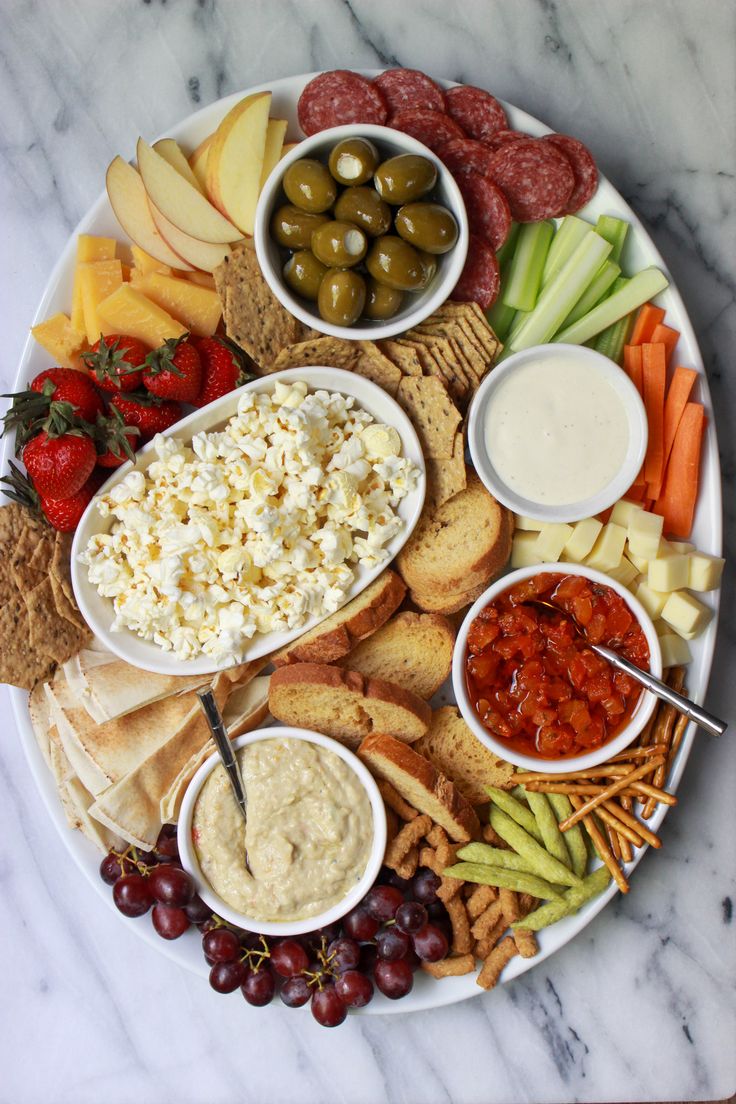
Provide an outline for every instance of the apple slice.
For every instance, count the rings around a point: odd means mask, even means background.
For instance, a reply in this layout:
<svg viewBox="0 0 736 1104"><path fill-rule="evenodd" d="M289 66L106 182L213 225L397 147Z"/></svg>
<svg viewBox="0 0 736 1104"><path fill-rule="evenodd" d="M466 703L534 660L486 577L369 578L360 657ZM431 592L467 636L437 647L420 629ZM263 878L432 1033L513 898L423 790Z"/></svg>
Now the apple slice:
<svg viewBox="0 0 736 1104"><path fill-rule="evenodd" d="M204 190L191 168L185 155L175 140L168 138L155 142L152 148L162 157L185 179L204 195Z"/></svg>
<svg viewBox="0 0 736 1104"><path fill-rule="evenodd" d="M263 168L271 95L269 91L244 97L223 119L214 135L208 154L206 178L207 191L218 209L245 234L252 236Z"/></svg>
<svg viewBox="0 0 736 1104"><path fill-rule="evenodd" d="M184 261L198 269L211 273L231 251L229 243L218 244L206 242L186 234L167 219L149 199L149 204L152 218L163 239Z"/></svg>
<svg viewBox="0 0 736 1104"><path fill-rule="evenodd" d="M211 134L203 140L190 156L188 162L193 174L198 181L204 194L207 194L206 189L206 168L210 146L214 135Z"/></svg>
<svg viewBox="0 0 736 1104"><path fill-rule="evenodd" d="M138 167L150 200L173 224L190 236L211 243L223 243L238 240L243 234L215 208L199 191L186 180L159 154L140 137L137 144Z"/></svg>
<svg viewBox="0 0 736 1104"><path fill-rule="evenodd" d="M109 200L115 215L122 228L132 241L157 261L174 268L191 268L164 240L153 221L143 180L137 170L117 155L108 167L106 178L106 186Z"/></svg>
<svg viewBox="0 0 736 1104"><path fill-rule="evenodd" d="M268 119L264 153L263 165L259 187L259 194L271 172L281 158L284 140L288 124L286 120L278 119Z"/></svg>

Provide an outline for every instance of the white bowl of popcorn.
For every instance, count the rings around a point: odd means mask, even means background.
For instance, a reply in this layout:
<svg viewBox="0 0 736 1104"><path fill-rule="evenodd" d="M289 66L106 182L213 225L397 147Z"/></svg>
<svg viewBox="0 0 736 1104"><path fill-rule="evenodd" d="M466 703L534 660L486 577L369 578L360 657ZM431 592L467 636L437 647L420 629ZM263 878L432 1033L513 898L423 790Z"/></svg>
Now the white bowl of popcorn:
<svg viewBox="0 0 736 1104"><path fill-rule="evenodd" d="M361 376L333 367L294 368L256 380L185 418L137 452L136 460L118 468L90 503L77 529L72 549L72 582L79 607L90 628L111 651L135 666L160 674L207 674L261 657L290 642L353 598L388 566L410 535L420 515L425 495L425 466L419 441L409 418L385 391Z"/></svg>

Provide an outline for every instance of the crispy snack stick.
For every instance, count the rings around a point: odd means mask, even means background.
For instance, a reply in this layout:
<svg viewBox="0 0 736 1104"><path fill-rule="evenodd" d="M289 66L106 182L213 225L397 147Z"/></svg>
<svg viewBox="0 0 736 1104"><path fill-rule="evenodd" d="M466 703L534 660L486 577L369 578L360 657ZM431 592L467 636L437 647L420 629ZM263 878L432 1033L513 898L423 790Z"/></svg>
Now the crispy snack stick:
<svg viewBox="0 0 736 1104"><path fill-rule="evenodd" d="M475 956L470 952L466 954L446 958L434 963L422 962L422 969L435 978L466 975L475 969Z"/></svg>
<svg viewBox="0 0 736 1104"><path fill-rule="evenodd" d="M419 852L418 859L418 865L421 867L426 867L430 869L439 876L441 875L441 868L437 862L435 849L425 845Z"/></svg>
<svg viewBox="0 0 736 1104"><path fill-rule="evenodd" d="M464 901L459 897L454 897L446 903L446 909L450 918L452 929L452 952L458 954L466 954L472 950L474 941L471 934L469 922Z"/></svg>
<svg viewBox="0 0 736 1104"><path fill-rule="evenodd" d="M507 925L502 916L497 923L487 934L483 939L477 941L474 946L474 954L478 959L485 960L507 930Z"/></svg>
<svg viewBox="0 0 736 1104"><path fill-rule="evenodd" d="M554 885L538 876L518 871L512 871L483 864L471 863L459 863L443 872L449 876L473 882L512 889L547 900L561 895L562 887Z"/></svg>
<svg viewBox="0 0 736 1104"><path fill-rule="evenodd" d="M539 950L537 941L533 932L525 929L521 929L513 932L513 936L519 955L523 958L530 958L535 957Z"/></svg>
<svg viewBox="0 0 736 1104"><path fill-rule="evenodd" d="M513 924L514 931L526 930L537 931L576 911L589 900L601 893L609 883L612 878L606 865L599 867L584 879L581 886L567 889L561 898L541 906Z"/></svg>
<svg viewBox="0 0 736 1104"><path fill-rule="evenodd" d="M512 870L516 870L531 873L535 873L527 860L513 850L496 848L483 843L476 842L461 846L457 852L457 858L463 861L486 863L490 865Z"/></svg>
<svg viewBox="0 0 736 1104"><path fill-rule="evenodd" d="M527 796L530 808L537 822L545 847L550 854L569 868L572 868L571 857L564 838L558 826L557 820L546 795L530 791Z"/></svg>
<svg viewBox="0 0 736 1104"><path fill-rule="evenodd" d="M395 873L407 880L413 877L417 870L418 866L418 849L415 845L395 867Z"/></svg>
<svg viewBox="0 0 736 1104"><path fill-rule="evenodd" d="M512 938L508 937L500 942L488 956L476 980L478 985L488 991L495 986L505 965L518 953L516 945Z"/></svg>
<svg viewBox="0 0 736 1104"><path fill-rule="evenodd" d="M499 808L491 808L490 819L493 827L512 847L528 861L535 874L551 882L569 886L579 884L581 879L562 863L551 855L514 820Z"/></svg>
<svg viewBox="0 0 736 1104"><path fill-rule="evenodd" d="M497 899L497 894L495 889L488 885L475 885L470 896L466 899L466 907L470 920L476 920L487 908L487 907Z"/></svg>
<svg viewBox="0 0 736 1104"><path fill-rule="evenodd" d="M497 808L523 828L525 832L540 844L544 843L542 835L532 811L507 792L492 786L485 786L484 788ZM498 831L497 827L493 823L493 806L491 812L491 825Z"/></svg>
<svg viewBox="0 0 736 1104"><path fill-rule="evenodd" d="M582 815L583 823L596 851L623 893L627 893L629 889L629 884L623 872L614 857L591 813ZM581 799L574 797L570 799L577 813L582 807L583 803Z"/></svg>
<svg viewBox="0 0 736 1104"><path fill-rule="evenodd" d="M577 825L573 825L565 834L565 840L571 860L573 872L582 878L587 868L587 850L581 828ZM549 793L547 797L559 823L571 814L573 810L568 796L564 794Z"/></svg>
<svg viewBox="0 0 736 1104"><path fill-rule="evenodd" d="M520 911L518 894L514 891L506 888L502 888L499 893L499 901L503 918L509 926L520 918Z"/></svg>
<svg viewBox="0 0 736 1104"><path fill-rule="evenodd" d="M406 823L387 847L385 859L385 865L398 872L397 867L412 849L416 847L419 841L430 830L432 823L431 818L427 815L423 815Z"/></svg>
<svg viewBox="0 0 736 1104"><path fill-rule="evenodd" d="M463 886L463 880L447 874L446 870L441 872L441 882L436 892L438 897L447 907L449 903L459 896ZM453 869L451 867L446 869Z"/></svg>
<svg viewBox="0 0 736 1104"><path fill-rule="evenodd" d="M647 827L644 825L621 805L617 805L614 801L604 802L604 808L608 810L652 846L659 849L662 846L661 839ZM641 844L635 844L635 846L641 846Z"/></svg>
<svg viewBox="0 0 736 1104"><path fill-rule="evenodd" d="M614 796L650 772L653 764L659 766L665 759L658 757L650 762L632 770L625 776L617 780L606 787L598 794L593 796L579 806L573 814L560 824L560 828L563 832L569 827L596 809L600 804Z"/></svg>
<svg viewBox="0 0 736 1104"><path fill-rule="evenodd" d="M500 897L490 903L482 914L476 919L471 928L471 932L476 940L481 940L487 936L490 931L503 917L503 909ZM501 893L510 892L506 890L501 890Z"/></svg>
<svg viewBox="0 0 736 1104"><path fill-rule="evenodd" d="M404 821L414 820L419 814L416 809L403 799L396 789L388 781L378 778L377 783L380 792L385 804L391 809Z"/></svg>

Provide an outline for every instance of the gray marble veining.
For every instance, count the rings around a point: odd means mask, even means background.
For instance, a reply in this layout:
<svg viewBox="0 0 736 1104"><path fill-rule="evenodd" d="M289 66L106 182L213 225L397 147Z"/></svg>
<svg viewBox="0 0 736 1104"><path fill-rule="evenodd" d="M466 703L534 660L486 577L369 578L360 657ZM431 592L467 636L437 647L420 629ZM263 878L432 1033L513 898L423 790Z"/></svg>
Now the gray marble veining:
<svg viewBox="0 0 736 1104"><path fill-rule="evenodd" d="M309 1016L282 1009L250 1010L238 995L222 998L137 938L81 878L43 811L15 735L3 691L3 745L0 761L0 912L3 934L3 1030L0 1036L1 1098L17 1104L108 1104L332 1102L444 1102L710 1099L728 1096L736 1086L734 811L736 772L733 738L696 743L680 793L680 807L664 821L662 852L648 854L636 872L630 897L616 900L574 942L511 985L460 1005L411 1016L351 1018L337 1033L318 1029ZM0 382L7 392L35 309L53 263L79 218L101 190L104 168L117 151L130 156L138 132L150 137L220 96L274 77L328 67L402 64L478 84L589 143L604 170L644 220L683 293L709 370L722 455L727 546L734 555L735 414L734 197L736 12L721 0L375 0L119 0L3 0L0 10L0 128L1 292L4 326ZM732 672L736 643L731 621L721 631L708 703L717 714L736 717ZM735 609L732 572L724 596L724 613Z"/></svg>

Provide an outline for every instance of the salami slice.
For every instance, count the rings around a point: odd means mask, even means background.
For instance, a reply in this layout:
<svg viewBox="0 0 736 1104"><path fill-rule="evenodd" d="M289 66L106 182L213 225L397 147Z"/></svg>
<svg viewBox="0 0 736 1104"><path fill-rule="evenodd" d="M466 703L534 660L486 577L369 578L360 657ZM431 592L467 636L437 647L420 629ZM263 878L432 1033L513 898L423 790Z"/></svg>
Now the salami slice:
<svg viewBox="0 0 736 1104"><path fill-rule="evenodd" d="M500 275L499 266L494 251L483 239L471 234L466 262L458 282L450 295L451 300L463 302L475 302L485 311L493 305L500 291Z"/></svg>
<svg viewBox="0 0 736 1104"><path fill-rule="evenodd" d="M435 152L452 139L464 137L463 133L458 124L447 115L434 110L420 109L406 109L394 115L390 120L388 125L418 140Z"/></svg>
<svg viewBox="0 0 736 1104"><path fill-rule="evenodd" d="M550 143L568 158L574 175L575 183L565 214L575 213L588 203L595 193L598 183L598 170L592 154L582 142L571 136L556 133L545 136L544 140Z"/></svg>
<svg viewBox="0 0 736 1104"><path fill-rule="evenodd" d="M573 171L568 159L553 144L540 139L508 143L495 152L489 174L491 178L504 192L509 203L512 216L518 222L534 222L553 217L558 217L566 212L575 183Z"/></svg>
<svg viewBox="0 0 736 1104"><path fill-rule="evenodd" d="M372 81L379 89L386 103L389 115L393 115L405 109L422 109L445 112L444 91L439 85L423 72L417 70L399 68L384 71Z"/></svg>
<svg viewBox="0 0 736 1104"><path fill-rule="evenodd" d="M505 129L497 131L482 141L487 147L494 151L504 145L515 142L532 140L530 135L514 130Z"/></svg>
<svg viewBox="0 0 736 1104"><path fill-rule="evenodd" d="M371 81L354 72L346 70L326 71L312 79L303 90L298 102L298 118L301 129L308 136L338 125L361 123L382 125L386 123L388 112L381 92Z"/></svg>
<svg viewBox="0 0 736 1104"><path fill-rule="evenodd" d="M490 178L472 170L465 170L456 176L457 183L463 197L467 211L470 231L487 242L495 252L506 242L511 224L511 212L508 200L503 192Z"/></svg>
<svg viewBox="0 0 736 1104"><path fill-rule="evenodd" d="M453 175L470 170L484 174L488 172L493 155L493 151L485 144L472 139L462 138L455 138L446 143L437 151L440 158Z"/></svg>
<svg viewBox="0 0 736 1104"><path fill-rule="evenodd" d="M497 131L508 127L505 111L499 102L487 91L473 86L461 85L445 91L446 111L460 126L469 137L479 140L484 140Z"/></svg>

